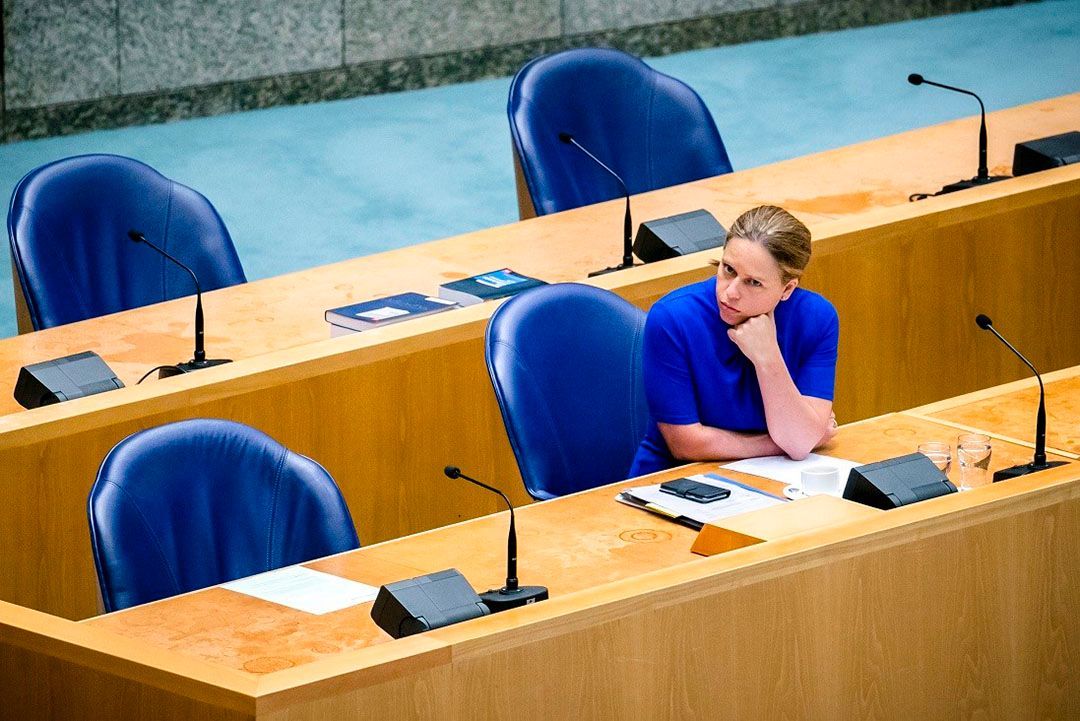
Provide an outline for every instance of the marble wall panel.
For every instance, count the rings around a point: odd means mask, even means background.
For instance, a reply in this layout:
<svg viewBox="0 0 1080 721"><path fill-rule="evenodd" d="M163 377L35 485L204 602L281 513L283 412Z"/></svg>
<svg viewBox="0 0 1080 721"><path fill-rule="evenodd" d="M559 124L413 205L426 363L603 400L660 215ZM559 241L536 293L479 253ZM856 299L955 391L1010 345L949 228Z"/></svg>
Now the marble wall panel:
<svg viewBox="0 0 1080 721"><path fill-rule="evenodd" d="M132 125L158 123L194 117L202 117L231 112L235 109L232 88L226 83L144 95L116 95L91 100L23 109L7 109L4 115L3 141L7 142L64 135L91 130L121 127Z"/></svg>
<svg viewBox="0 0 1080 721"><path fill-rule="evenodd" d="M57 104L116 95L119 91L116 15L116 0L3 0L5 101L8 110Z"/></svg>
<svg viewBox="0 0 1080 721"><path fill-rule="evenodd" d="M121 93L140 93L286 74L340 66L342 61L341 0L172 0L119 0Z"/></svg>
<svg viewBox="0 0 1080 721"><path fill-rule="evenodd" d="M446 0L442 2L429 2L418 0L345 0L345 62L349 64L435 54L486 47L508 45L560 35L560 0Z"/></svg>
<svg viewBox="0 0 1080 721"><path fill-rule="evenodd" d="M512 74L528 59L554 50L591 45L615 46L645 56L1013 4L1032 0L535 0L447 0L443 5L425 0L204 0L1 0L4 25L4 72L0 81L0 142L281 105L396 91Z"/></svg>
<svg viewBox="0 0 1080 721"><path fill-rule="evenodd" d="M565 0L563 12L563 33L569 35L634 27L684 20L692 18L714 16L775 6L777 0Z"/></svg>

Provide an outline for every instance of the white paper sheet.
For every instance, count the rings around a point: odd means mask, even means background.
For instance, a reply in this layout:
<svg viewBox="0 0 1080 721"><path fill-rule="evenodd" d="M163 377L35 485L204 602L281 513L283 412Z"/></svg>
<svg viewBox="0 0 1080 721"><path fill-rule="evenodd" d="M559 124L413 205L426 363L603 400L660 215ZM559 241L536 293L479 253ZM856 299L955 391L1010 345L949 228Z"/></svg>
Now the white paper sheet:
<svg viewBox="0 0 1080 721"><path fill-rule="evenodd" d="M717 519L784 503L783 500L737 483L723 480L713 475L700 474L688 477L693 480L717 487L727 488L731 493L730 497L709 503L700 503L661 492L658 484L632 488L624 491L634 498L649 505L649 509L674 517L682 516L703 523L709 523Z"/></svg>
<svg viewBox="0 0 1080 721"><path fill-rule="evenodd" d="M292 566L221 584L223 588L316 615L321 615L373 600L377 594L378 588L300 566Z"/></svg>
<svg viewBox="0 0 1080 721"><path fill-rule="evenodd" d="M795 461L785 456L774 456L756 457L724 464L721 468L728 469L771 479L802 489L801 471L812 466L825 466L837 468L839 481L836 491L830 495L841 495L847 480L850 469L863 464L843 459L811 453L804 461Z"/></svg>

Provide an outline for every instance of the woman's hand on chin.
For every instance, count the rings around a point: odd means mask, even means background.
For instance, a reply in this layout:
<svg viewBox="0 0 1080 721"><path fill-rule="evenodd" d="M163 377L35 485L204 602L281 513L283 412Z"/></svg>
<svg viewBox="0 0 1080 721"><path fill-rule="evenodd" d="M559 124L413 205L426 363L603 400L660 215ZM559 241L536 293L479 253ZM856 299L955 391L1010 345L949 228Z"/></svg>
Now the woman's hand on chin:
<svg viewBox="0 0 1080 721"><path fill-rule="evenodd" d="M756 366L764 362L772 362L780 358L775 325L772 312L751 317L740 324L731 328L727 332L729 337L738 347L743 354Z"/></svg>

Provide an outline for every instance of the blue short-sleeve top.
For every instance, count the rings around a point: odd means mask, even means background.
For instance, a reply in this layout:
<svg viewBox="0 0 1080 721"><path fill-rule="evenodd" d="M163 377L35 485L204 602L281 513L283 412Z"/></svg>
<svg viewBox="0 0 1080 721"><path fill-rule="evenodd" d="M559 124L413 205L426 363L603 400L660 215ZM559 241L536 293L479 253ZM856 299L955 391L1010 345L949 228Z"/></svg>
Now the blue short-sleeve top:
<svg viewBox="0 0 1080 721"><path fill-rule="evenodd" d="M643 373L650 418L645 438L640 445L629 474L633 477L665 469L682 463L672 456L656 423L660 422L675 425L700 424L738 432L759 433L767 431L763 402L754 367L727 334L729 326L720 319L716 293L716 277L672 291L654 304L647 316L643 347ZM798 390L804 395L833 400L839 329L837 311L827 299L814 292L797 287L787 300L780 303L774 313L779 350Z"/></svg>

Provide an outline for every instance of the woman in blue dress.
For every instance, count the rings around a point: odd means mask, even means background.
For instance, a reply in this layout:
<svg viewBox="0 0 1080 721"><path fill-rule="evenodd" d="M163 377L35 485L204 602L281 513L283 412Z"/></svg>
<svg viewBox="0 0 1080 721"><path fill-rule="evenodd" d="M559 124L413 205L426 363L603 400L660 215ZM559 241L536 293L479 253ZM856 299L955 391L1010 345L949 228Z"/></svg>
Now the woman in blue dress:
<svg viewBox="0 0 1080 721"><path fill-rule="evenodd" d="M811 255L810 233L804 225L781 207L761 206L742 214L730 228L716 277L673 291L656 302L647 316L644 341L644 379L650 414L649 427L635 457L629 476L642 475L692 461L723 460L782 454L800 461L837 431L832 409L838 339L838 318L834 307L822 295L797 287Z"/></svg>

